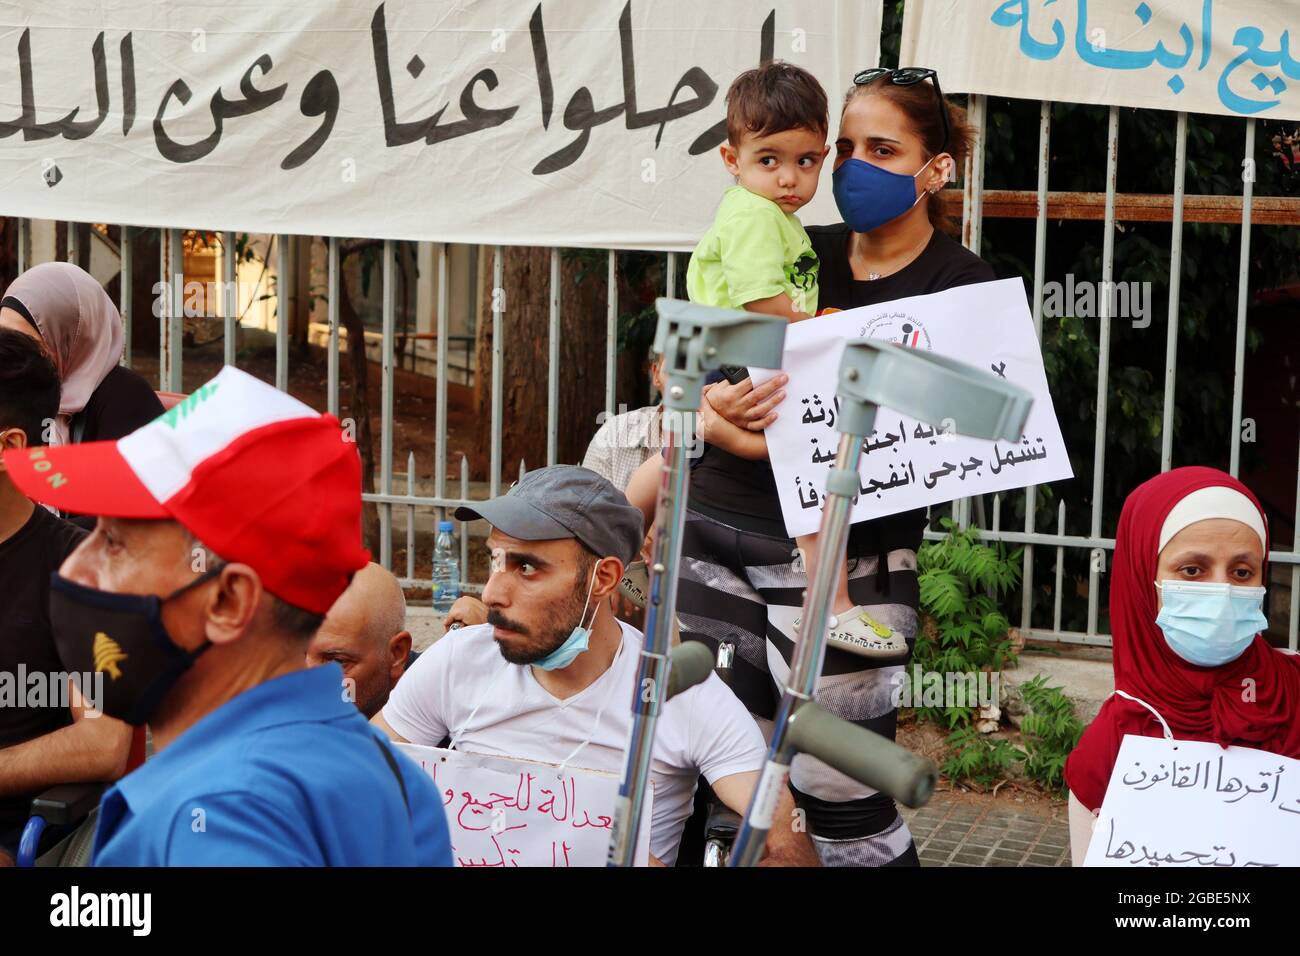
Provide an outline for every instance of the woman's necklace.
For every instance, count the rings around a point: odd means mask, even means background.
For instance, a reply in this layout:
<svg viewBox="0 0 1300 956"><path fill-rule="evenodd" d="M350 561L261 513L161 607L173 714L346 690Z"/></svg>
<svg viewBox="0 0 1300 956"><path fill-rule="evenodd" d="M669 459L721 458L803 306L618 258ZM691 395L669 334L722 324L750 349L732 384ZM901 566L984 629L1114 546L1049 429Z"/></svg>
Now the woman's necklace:
<svg viewBox="0 0 1300 956"><path fill-rule="evenodd" d="M910 249L903 258L904 263L904 267L912 262L919 253L929 242L933 235L933 228L929 233L923 237L922 241ZM884 277L884 273L872 270L867 273L867 281L876 281ZM900 271L896 269L894 272Z"/></svg>

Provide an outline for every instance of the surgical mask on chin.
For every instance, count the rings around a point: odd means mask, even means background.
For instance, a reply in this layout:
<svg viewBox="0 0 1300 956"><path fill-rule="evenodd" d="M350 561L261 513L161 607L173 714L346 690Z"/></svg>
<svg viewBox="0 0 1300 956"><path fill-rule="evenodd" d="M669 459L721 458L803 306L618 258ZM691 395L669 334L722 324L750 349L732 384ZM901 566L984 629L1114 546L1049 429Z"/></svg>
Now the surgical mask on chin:
<svg viewBox="0 0 1300 956"><path fill-rule="evenodd" d="M1198 582L1182 582L1166 580L1154 582L1163 600L1156 622L1172 650L1189 663L1207 667L1215 667L1231 662L1242 655L1258 633L1266 628L1268 622L1261 609L1266 588L1237 586L1224 583Z"/></svg>
<svg viewBox="0 0 1300 956"><path fill-rule="evenodd" d="M565 668L580 654L588 649L591 632L589 627L583 627L581 622L585 621L597 569L593 568L592 576L581 616L578 624L563 643L553 651L539 660L533 662L532 666L548 671Z"/></svg>
<svg viewBox="0 0 1300 956"><path fill-rule="evenodd" d="M932 157L912 176L892 172L857 158L846 159L833 173L833 194L838 209L845 222L854 232L866 233L905 214L926 196L927 192L916 193L915 180L937 157Z"/></svg>
<svg viewBox="0 0 1300 956"><path fill-rule="evenodd" d="M146 723L178 679L210 645L208 641L192 653L175 644L161 620L162 607L168 601L214 577L222 568L217 566L167 596L119 594L82 586L55 573L51 576L50 619L55 645L65 669L91 681L83 690L88 702L106 716L137 726Z"/></svg>

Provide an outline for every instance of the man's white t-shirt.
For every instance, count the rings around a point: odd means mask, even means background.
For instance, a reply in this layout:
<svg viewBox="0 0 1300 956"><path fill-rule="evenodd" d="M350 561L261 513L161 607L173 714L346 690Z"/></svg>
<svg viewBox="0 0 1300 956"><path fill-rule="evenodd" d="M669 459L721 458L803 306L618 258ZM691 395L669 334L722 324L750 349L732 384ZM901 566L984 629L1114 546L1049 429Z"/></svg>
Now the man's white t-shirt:
<svg viewBox="0 0 1300 956"><path fill-rule="evenodd" d="M536 680L531 666L509 664L502 658L488 624L455 630L424 652L394 688L381 714L398 735L413 743L436 747L449 736L460 751L555 763L621 775L631 722L631 705L643 635L621 620L623 641L610 668L585 689L564 701L551 696ZM698 777L702 774L710 783L736 773L761 771L766 750L762 734L742 703L715 674L704 682L674 697L663 705L656 728L651 774L654 785L650 852L668 866L674 864L683 827L690 814ZM590 741L574 757L569 755L590 735Z"/></svg>

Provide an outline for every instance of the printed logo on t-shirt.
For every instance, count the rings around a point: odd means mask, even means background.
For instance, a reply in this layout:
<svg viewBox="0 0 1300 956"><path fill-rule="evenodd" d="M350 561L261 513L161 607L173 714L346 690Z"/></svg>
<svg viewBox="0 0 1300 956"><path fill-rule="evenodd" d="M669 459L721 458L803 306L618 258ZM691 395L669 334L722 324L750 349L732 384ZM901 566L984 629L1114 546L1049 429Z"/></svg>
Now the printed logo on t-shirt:
<svg viewBox="0 0 1300 956"><path fill-rule="evenodd" d="M813 252L809 251L803 253L787 270L787 278L794 287L806 291L810 291L817 286L818 264L817 256Z"/></svg>

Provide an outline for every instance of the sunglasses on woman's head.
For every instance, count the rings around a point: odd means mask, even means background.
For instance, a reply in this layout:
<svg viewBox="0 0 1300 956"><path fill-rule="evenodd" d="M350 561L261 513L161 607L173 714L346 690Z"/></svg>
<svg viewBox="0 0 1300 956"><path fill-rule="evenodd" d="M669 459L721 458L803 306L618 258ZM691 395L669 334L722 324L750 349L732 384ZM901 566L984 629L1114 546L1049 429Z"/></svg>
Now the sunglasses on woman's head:
<svg viewBox="0 0 1300 956"><path fill-rule="evenodd" d="M887 77L892 84L902 86L911 86L929 79L935 88L943 130L943 141L938 153L946 152L950 135L948 112L939 83L937 72L933 69L917 67L893 69L877 67L861 71L854 76L853 81L856 86L867 85L882 77Z"/></svg>

